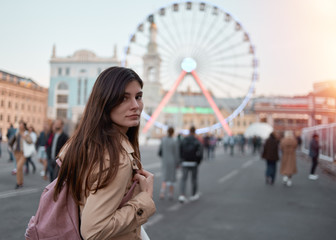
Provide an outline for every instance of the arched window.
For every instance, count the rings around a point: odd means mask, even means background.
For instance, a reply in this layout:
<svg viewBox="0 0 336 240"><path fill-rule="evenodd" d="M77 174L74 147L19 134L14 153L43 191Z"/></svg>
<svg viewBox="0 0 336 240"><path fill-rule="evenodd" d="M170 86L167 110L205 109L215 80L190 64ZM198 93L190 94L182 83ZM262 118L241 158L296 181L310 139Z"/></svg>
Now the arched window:
<svg viewBox="0 0 336 240"><path fill-rule="evenodd" d="M68 90L68 84L64 82L60 82L58 85L57 89L60 90Z"/></svg>

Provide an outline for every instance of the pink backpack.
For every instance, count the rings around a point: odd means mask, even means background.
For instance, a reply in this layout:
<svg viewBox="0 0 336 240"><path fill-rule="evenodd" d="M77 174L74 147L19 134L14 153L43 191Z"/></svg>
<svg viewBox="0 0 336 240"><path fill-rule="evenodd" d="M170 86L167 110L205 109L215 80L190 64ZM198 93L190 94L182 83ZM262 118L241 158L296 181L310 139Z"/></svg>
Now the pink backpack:
<svg viewBox="0 0 336 240"><path fill-rule="evenodd" d="M54 201L53 197L55 190L55 186L57 182L57 178L52 182L46 186L41 196L38 208L36 215L31 217L26 230L25 237L26 240L49 239L47 240L65 239L78 240L82 239L79 230L79 209L77 205L70 194L67 195L68 186L64 184L56 202ZM134 181L131 187L120 203L119 208L121 208L126 202L132 198L134 189L137 183ZM61 163L58 159L57 163L60 165Z"/></svg>
<svg viewBox="0 0 336 240"><path fill-rule="evenodd" d="M28 224L25 235L26 240L47 239L71 239L75 240L78 239L82 239L79 232L79 209L77 205L70 194L67 196L67 186L68 185L64 184L56 202L54 201L53 197L57 180L56 178L53 182L46 186L41 196L39 204L38 209L35 216L32 216Z"/></svg>

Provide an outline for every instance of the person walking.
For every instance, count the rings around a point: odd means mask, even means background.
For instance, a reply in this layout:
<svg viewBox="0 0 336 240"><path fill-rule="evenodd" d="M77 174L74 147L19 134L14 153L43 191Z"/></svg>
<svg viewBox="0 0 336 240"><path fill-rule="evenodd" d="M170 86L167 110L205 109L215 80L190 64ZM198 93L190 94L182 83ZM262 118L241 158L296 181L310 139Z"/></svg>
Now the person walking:
<svg viewBox="0 0 336 240"><path fill-rule="evenodd" d="M180 153L182 164L181 162L182 170L182 175L180 193L179 199L178 197L179 202L183 203L187 200L186 197L186 182L188 177L188 173L191 172L192 194L189 200L193 201L199 199L198 186L198 167L200 164L203 157L203 152L202 145L196 136L195 132L195 128L193 125L190 129L190 134L182 140L180 148Z"/></svg>
<svg viewBox="0 0 336 240"><path fill-rule="evenodd" d="M229 136L229 140L228 144L229 142L230 151L230 155L233 156L234 154L235 141L235 137L232 135L233 136Z"/></svg>
<svg viewBox="0 0 336 240"><path fill-rule="evenodd" d="M319 176L315 174L316 169L318 164L319 150L320 146L319 145L319 137L317 134L313 134L310 144L309 153L310 158L311 156L312 162L310 174L308 178L311 180L317 180Z"/></svg>
<svg viewBox="0 0 336 240"><path fill-rule="evenodd" d="M174 127L169 127L167 133L169 134L163 138L159 147L159 154L161 158L162 174L162 180L160 192L160 199L164 199L166 195L166 189L169 188L168 198L173 201L174 193L174 186L176 179L176 170L179 164L179 146L177 140L173 138L174 132Z"/></svg>
<svg viewBox="0 0 336 240"><path fill-rule="evenodd" d="M13 124L10 124L10 126L7 130L7 135L6 133L7 140L9 143L10 141L14 136L16 132L16 130L13 126ZM15 162L14 159L14 155L13 151L11 151L8 147L9 158L8 162ZM15 165L14 163L15 167L13 171L15 170L15 174L16 172L16 163Z"/></svg>
<svg viewBox="0 0 336 240"><path fill-rule="evenodd" d="M205 158L206 160L210 160L210 154L211 150L210 145L210 138L209 134L206 133L204 137L203 138L203 147L205 154Z"/></svg>
<svg viewBox="0 0 336 240"><path fill-rule="evenodd" d="M35 145L37 140L37 134L36 134L34 129L33 126L29 126L28 129L28 131L32 141L30 144L25 144L24 147L24 155L26 159L26 164L25 162L26 168L25 173L28 174L29 174L29 164L31 164L33 168L33 173L37 172L36 171L36 166L32 158L36 153L36 149Z"/></svg>
<svg viewBox="0 0 336 240"><path fill-rule="evenodd" d="M50 144L46 150L47 151L48 161L48 171L50 178L50 182L51 182L57 177L59 169L59 167L56 163L56 158L64 144L66 143L69 137L68 136L63 130L64 126L64 123L62 119L56 119L53 124L53 130L54 134Z"/></svg>
<svg viewBox="0 0 336 240"><path fill-rule="evenodd" d="M281 139L280 144L280 149L282 154L281 159L281 167L280 172L282 176L283 174L283 183L288 187L292 186L292 176L297 172L296 159L296 155L297 141L292 131L285 131L284 136L285 137Z"/></svg>
<svg viewBox="0 0 336 240"><path fill-rule="evenodd" d="M47 180L47 172L48 160L46 150L47 145L48 137L50 133L50 127L48 123L46 122L44 125L43 129L40 133L36 144L37 148L37 155L39 162L43 165L43 169L40 173L41 176L46 180Z"/></svg>
<svg viewBox="0 0 336 240"><path fill-rule="evenodd" d="M15 189L18 189L23 187L23 167L25 163L26 159L24 155L24 148L25 148L27 144L31 144L32 140L30 135L27 129L26 123L22 121L20 121L18 130L14 136L10 141L9 146L11 146L14 153L14 158L15 156L17 166L16 177L16 184Z"/></svg>
<svg viewBox="0 0 336 240"><path fill-rule="evenodd" d="M269 136L264 145L264 146L262 154L262 158L266 160L266 170L265 174L266 178L266 184L273 185L275 181L276 175L277 166L277 162L279 159L278 148L279 142L274 131Z"/></svg>
<svg viewBox="0 0 336 240"><path fill-rule="evenodd" d="M85 108L81 122L71 138L62 149L59 156L62 163L55 188L56 192L60 192L64 184L68 186L70 194L78 205L81 218L80 232L83 239L103 239L116 240L141 239L141 227L155 212L155 205L153 199L153 187L154 175L144 169L141 163L138 137L141 113L143 108L142 93L143 82L137 74L131 69L119 67L111 67L104 70L97 78ZM123 204L121 203L124 196L130 189L135 186L130 200Z"/></svg>
<svg viewBox="0 0 336 240"><path fill-rule="evenodd" d="M210 134L209 141L209 150L210 148L209 160L211 159L215 159L215 154L217 142L217 138L212 134Z"/></svg>

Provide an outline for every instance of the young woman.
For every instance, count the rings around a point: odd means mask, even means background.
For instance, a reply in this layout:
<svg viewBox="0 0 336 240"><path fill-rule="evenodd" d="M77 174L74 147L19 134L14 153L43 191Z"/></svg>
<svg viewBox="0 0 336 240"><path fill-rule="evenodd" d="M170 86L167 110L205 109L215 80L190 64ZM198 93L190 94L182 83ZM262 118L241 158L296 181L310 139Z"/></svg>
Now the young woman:
<svg viewBox="0 0 336 240"><path fill-rule="evenodd" d="M142 168L138 140L140 117L143 108L142 95L143 82L133 70L119 67L112 67L103 71L98 77L94 85L80 124L72 137L60 152L61 167L56 188L55 199L64 182L69 186L69 192L80 207L81 236L85 239L141 239L141 227L155 211L155 205L152 199L153 191L153 175ZM137 183L131 199L122 206L120 206L121 201L132 185L135 180Z"/></svg>

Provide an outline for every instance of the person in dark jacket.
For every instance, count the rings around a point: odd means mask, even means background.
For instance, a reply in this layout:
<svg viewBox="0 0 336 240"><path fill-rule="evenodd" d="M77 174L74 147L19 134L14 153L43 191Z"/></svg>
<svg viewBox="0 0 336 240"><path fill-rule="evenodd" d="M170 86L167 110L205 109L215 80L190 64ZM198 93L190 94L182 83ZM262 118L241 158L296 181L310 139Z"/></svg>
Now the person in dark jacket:
<svg viewBox="0 0 336 240"><path fill-rule="evenodd" d="M309 156L310 156L312 160L312 164L311 171L309 177L309 179L313 180L317 180L318 179L318 175L315 174L316 168L318 164L319 150L319 137L317 134L313 134L311 142L310 141Z"/></svg>
<svg viewBox="0 0 336 240"><path fill-rule="evenodd" d="M277 165L277 161L279 160L279 156L278 151L279 142L274 132L272 132L269 137L266 141L264 145L263 153L262 154L262 158L266 160L266 184L268 184L273 185L275 181Z"/></svg>
<svg viewBox="0 0 336 240"><path fill-rule="evenodd" d="M198 167L203 157L203 151L201 142L197 138L195 134L195 127L192 126L190 129L190 134L182 140L180 148L180 155L182 160L181 164L182 168L181 191L179 198L178 197L179 202L184 203L186 200L185 194L186 182L188 177L188 173L191 172L192 182L192 195L190 198L191 201L197 200L199 198L198 189Z"/></svg>
<svg viewBox="0 0 336 240"><path fill-rule="evenodd" d="M68 136L65 132L63 132L64 123L62 119L57 119L53 124L53 130L54 134L50 145L48 145L46 150L48 159L48 171L50 178L50 182L51 182L57 177L59 169L58 165L56 163L56 158L59 152L63 146L67 141L69 137Z"/></svg>

